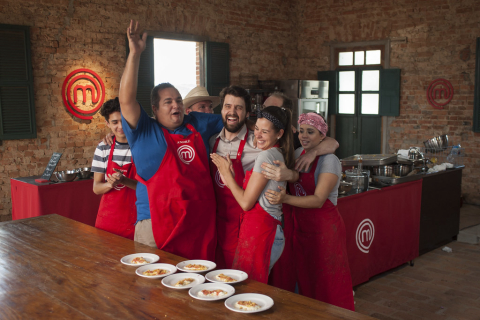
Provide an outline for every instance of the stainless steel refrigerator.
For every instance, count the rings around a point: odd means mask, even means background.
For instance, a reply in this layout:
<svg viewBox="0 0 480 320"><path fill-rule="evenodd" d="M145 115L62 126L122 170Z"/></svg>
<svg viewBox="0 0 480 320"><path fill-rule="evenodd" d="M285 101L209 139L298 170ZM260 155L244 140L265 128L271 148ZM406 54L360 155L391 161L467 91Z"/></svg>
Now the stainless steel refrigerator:
<svg viewBox="0 0 480 320"><path fill-rule="evenodd" d="M298 116L303 113L310 112L315 112L321 114L328 122L328 99L329 83L328 81L308 80L282 80L280 83L280 90L293 100L294 109L293 112L293 124L298 130Z"/></svg>

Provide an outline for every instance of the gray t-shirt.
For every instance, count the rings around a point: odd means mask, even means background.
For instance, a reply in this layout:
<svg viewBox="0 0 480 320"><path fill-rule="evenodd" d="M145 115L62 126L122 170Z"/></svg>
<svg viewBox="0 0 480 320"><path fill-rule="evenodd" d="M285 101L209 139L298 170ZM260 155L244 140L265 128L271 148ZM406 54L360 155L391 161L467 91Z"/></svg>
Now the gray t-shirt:
<svg viewBox="0 0 480 320"><path fill-rule="evenodd" d="M270 189L270 190L279 191L278 186L286 187L286 182L277 182L273 180L269 180L266 185L261 194L258 200L262 208L276 219L280 220L282 213L282 204L274 205L270 204L268 200L265 197L265 192ZM260 152L256 158L253 170L255 172L261 173L262 171L261 165L265 162L266 163L275 165L273 161L278 160L283 162L285 161L283 156L278 148L272 148L267 150Z"/></svg>
<svg viewBox="0 0 480 320"><path fill-rule="evenodd" d="M318 176L322 173L330 173L334 174L338 176L338 180L334 188L330 194L329 193L328 199L335 205L337 205L338 189L342 175L342 168L341 164L339 160L335 155L331 154L326 154L328 155L323 155L319 157L314 175L315 179L315 185L319 184L318 183ZM298 148L295 152L295 156L296 160L301 154L304 148Z"/></svg>

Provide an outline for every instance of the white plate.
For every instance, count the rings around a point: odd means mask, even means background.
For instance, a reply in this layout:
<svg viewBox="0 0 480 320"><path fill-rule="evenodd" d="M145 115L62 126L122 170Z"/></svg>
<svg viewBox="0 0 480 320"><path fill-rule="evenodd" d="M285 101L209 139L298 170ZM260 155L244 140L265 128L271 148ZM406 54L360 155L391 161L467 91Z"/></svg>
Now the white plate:
<svg viewBox="0 0 480 320"><path fill-rule="evenodd" d="M248 274L244 272L239 270L229 269L224 269L222 270L217 270L209 272L209 273L205 276L208 281L221 283L232 284L238 283L247 279L248 278ZM238 280L234 282L227 282L221 281L216 279L216 276L222 273L227 276L228 276Z"/></svg>
<svg viewBox="0 0 480 320"><path fill-rule="evenodd" d="M162 278L172 274L176 272L176 267L170 264L160 263L153 263L155 264L151 264L145 265L137 269L136 270L136 274L142 277L153 279ZM165 269L169 271L168 273L160 275L150 276L144 275L143 273L148 270L154 270L156 269Z"/></svg>
<svg viewBox="0 0 480 320"><path fill-rule="evenodd" d="M205 260L187 260L189 261L184 261L177 264L176 266L178 270L185 272L195 272L193 273L200 272L207 272L212 270L216 268L216 264L213 262ZM189 264L200 264L205 266L209 269L203 270L190 270L184 269L185 266Z"/></svg>
<svg viewBox="0 0 480 320"><path fill-rule="evenodd" d="M210 283L206 284L202 284L192 287L189 291L189 295L192 297L200 300L209 301L221 300L227 298L231 296L235 293L235 289L231 286L226 284L216 283ZM219 297L206 297L202 296L202 297L198 296L198 292L202 290L219 290L219 289L227 292L228 293L224 295Z"/></svg>
<svg viewBox="0 0 480 320"><path fill-rule="evenodd" d="M167 287L174 289L184 289L191 288L197 285L203 284L205 281L205 277L199 274L192 274L178 273L180 274L176 274L168 276L162 279L162 284ZM186 278L192 278L196 280L189 285L178 287L174 285L179 281Z"/></svg>
<svg viewBox="0 0 480 320"><path fill-rule="evenodd" d="M123 264L131 266L139 266L143 264L134 264L131 263L132 259L137 258L135 257L140 257L144 258L147 262L142 265L153 263L154 263L160 260L160 258L158 255L149 253L135 253L137 254L132 254L125 256L120 260Z"/></svg>
<svg viewBox="0 0 480 320"><path fill-rule="evenodd" d="M225 306L229 309L236 312L243 313L255 313L264 311L270 309L274 304L273 299L268 296L260 294L250 293L243 294L239 294L229 298L225 302ZM235 303L239 301L252 301L262 307L258 310L252 311L246 311L235 308Z"/></svg>

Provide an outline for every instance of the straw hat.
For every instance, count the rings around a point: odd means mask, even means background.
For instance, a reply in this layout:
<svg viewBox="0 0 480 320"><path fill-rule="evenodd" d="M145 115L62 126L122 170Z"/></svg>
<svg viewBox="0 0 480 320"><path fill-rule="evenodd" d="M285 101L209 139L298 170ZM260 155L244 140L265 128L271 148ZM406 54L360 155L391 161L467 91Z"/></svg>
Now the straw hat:
<svg viewBox="0 0 480 320"><path fill-rule="evenodd" d="M210 96L208 92L205 87L200 86L196 86L198 87L193 88L185 97L183 100L183 103L186 109L190 107L194 104L201 101L211 101L214 108L215 107L220 103L220 97L216 96Z"/></svg>

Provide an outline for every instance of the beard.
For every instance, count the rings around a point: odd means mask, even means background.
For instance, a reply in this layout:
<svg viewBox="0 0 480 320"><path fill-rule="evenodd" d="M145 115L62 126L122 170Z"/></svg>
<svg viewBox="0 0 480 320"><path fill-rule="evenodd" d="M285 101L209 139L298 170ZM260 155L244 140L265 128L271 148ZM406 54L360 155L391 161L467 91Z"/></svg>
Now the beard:
<svg viewBox="0 0 480 320"><path fill-rule="evenodd" d="M226 119L230 116L226 116L223 120L223 122L224 126L227 131L232 133L236 133L241 130L241 129L245 123L245 119L244 118L241 122L239 118L239 122L238 120L237 124L233 125L228 124L227 120Z"/></svg>

